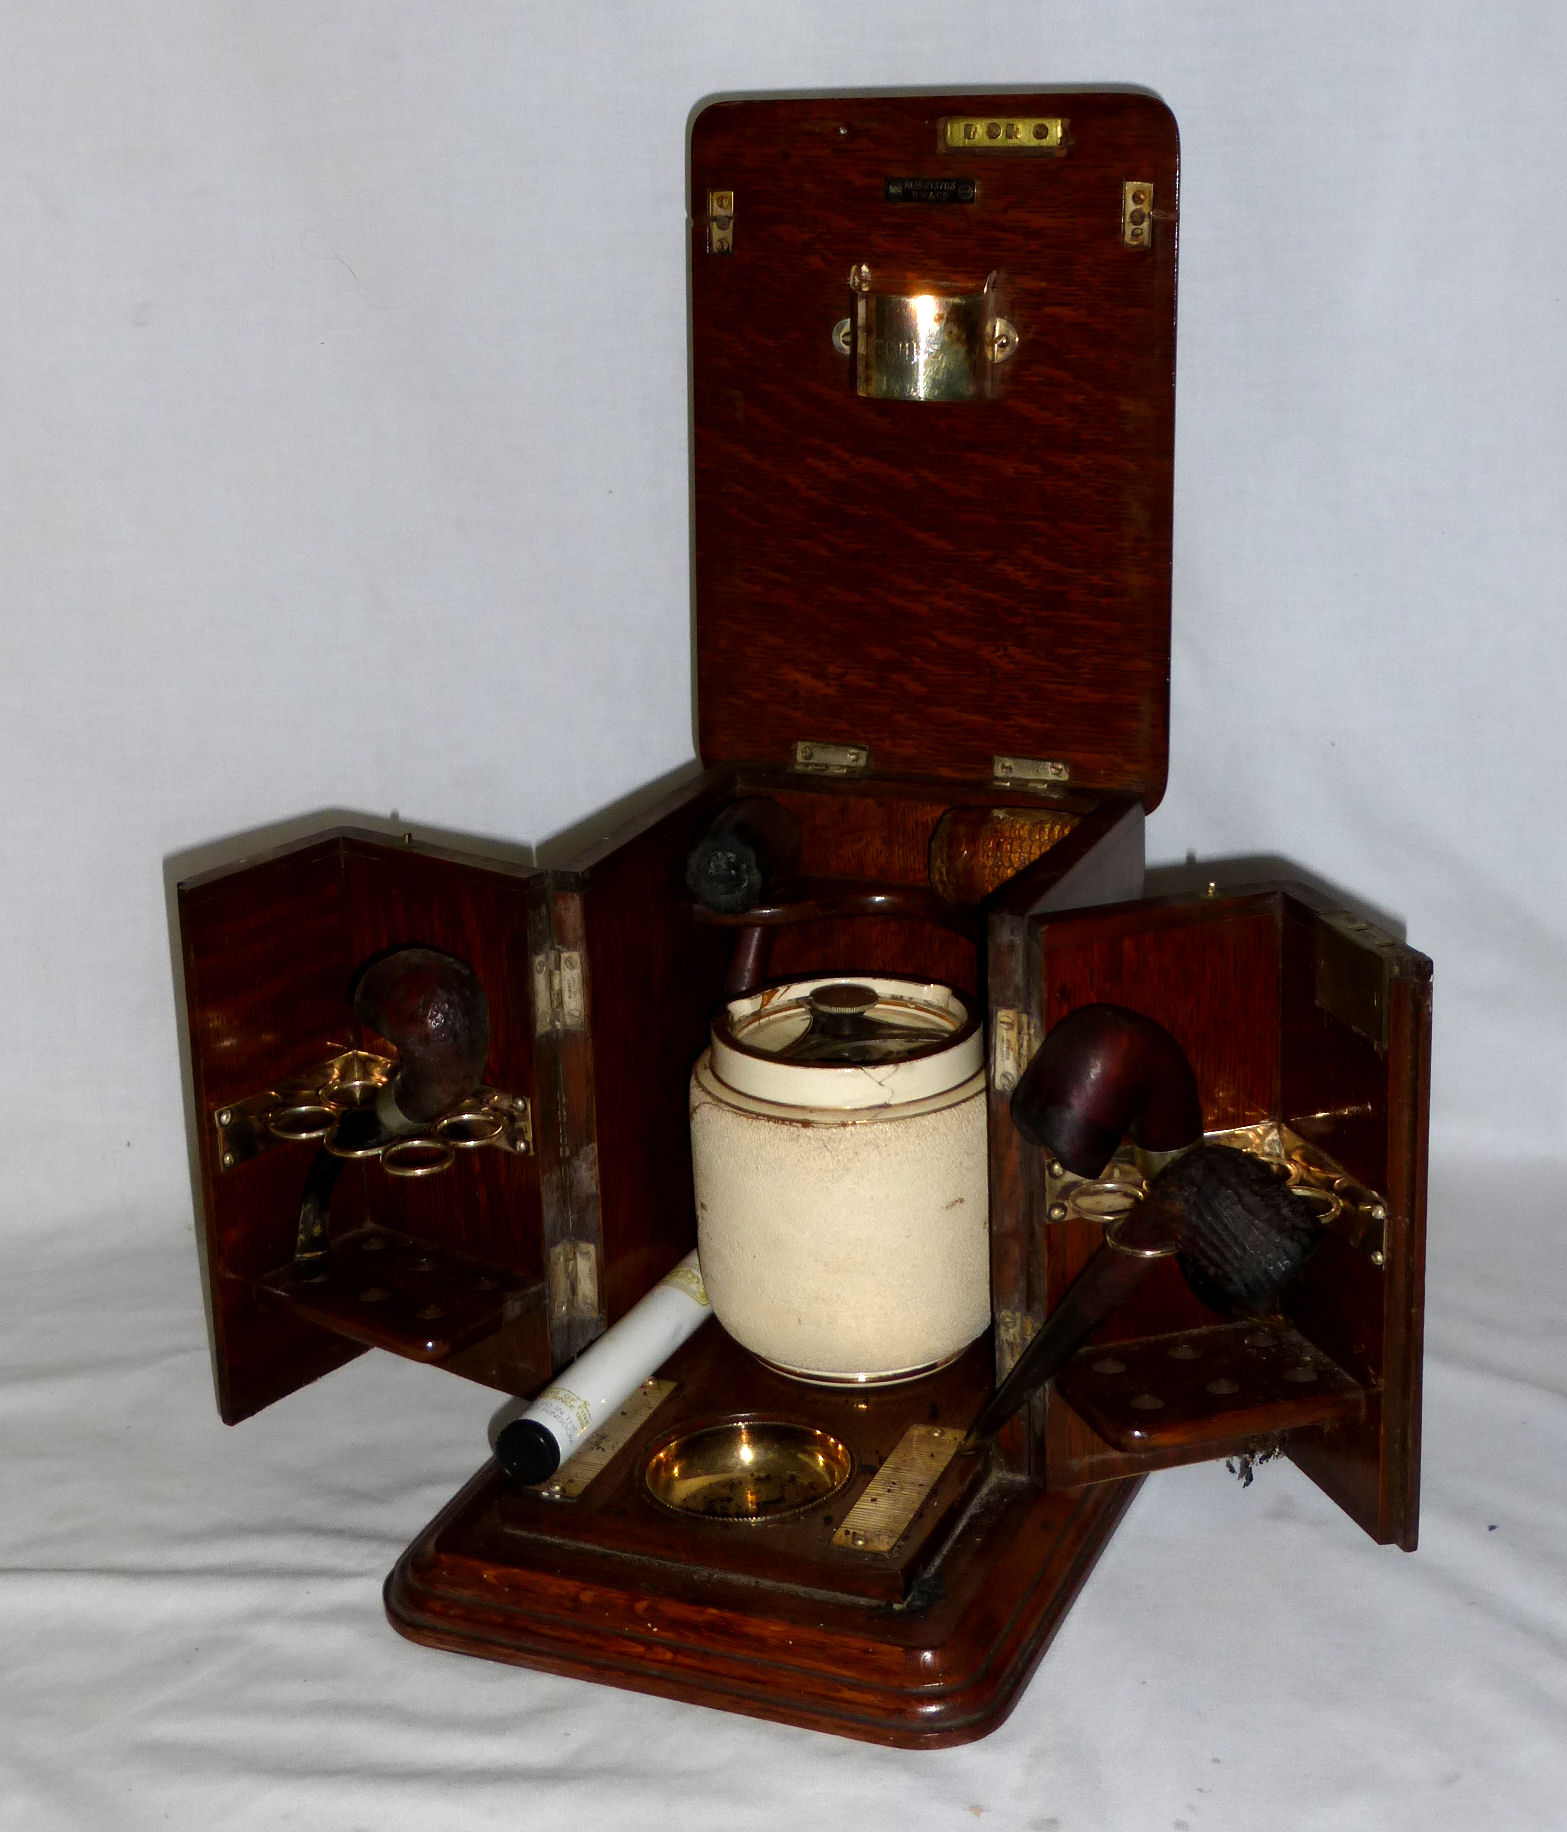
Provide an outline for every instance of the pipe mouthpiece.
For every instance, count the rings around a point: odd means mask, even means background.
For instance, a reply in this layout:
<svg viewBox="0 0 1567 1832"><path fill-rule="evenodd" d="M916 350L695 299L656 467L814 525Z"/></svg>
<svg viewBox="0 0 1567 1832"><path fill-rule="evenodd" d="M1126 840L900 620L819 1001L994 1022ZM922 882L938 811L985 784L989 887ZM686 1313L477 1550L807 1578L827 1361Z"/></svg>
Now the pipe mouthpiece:
<svg viewBox="0 0 1567 1832"><path fill-rule="evenodd" d="M495 1454L507 1476L523 1485L535 1485L548 1479L560 1465L559 1447L553 1436L543 1425L532 1419L522 1418L513 1421L503 1428L496 1438Z"/></svg>

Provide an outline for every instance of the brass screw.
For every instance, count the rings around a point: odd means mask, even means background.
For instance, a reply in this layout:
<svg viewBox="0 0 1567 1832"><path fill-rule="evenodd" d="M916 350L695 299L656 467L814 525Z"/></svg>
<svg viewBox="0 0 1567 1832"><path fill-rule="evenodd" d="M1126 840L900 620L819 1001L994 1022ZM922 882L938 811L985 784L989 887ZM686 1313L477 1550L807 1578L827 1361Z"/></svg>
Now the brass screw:
<svg viewBox="0 0 1567 1832"><path fill-rule="evenodd" d="M217 1117L220 1125L227 1126L231 1121L232 1116L230 1110L225 1109L220 1111Z"/></svg>
<svg viewBox="0 0 1567 1832"><path fill-rule="evenodd" d="M222 1163L225 1168L232 1168L235 1161L234 1154L230 1152L223 1153Z"/></svg>

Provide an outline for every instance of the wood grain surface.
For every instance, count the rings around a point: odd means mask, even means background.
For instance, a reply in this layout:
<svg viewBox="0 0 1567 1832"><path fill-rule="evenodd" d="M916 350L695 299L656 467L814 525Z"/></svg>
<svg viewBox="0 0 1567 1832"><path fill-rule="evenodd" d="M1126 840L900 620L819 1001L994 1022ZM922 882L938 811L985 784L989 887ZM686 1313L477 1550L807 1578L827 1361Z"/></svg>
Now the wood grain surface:
<svg viewBox="0 0 1567 1832"><path fill-rule="evenodd" d="M798 740L865 743L876 772L983 780L995 754L1064 760L1081 783L1134 790L1155 806L1166 771L1174 390L1176 129L1167 108L1145 93L1021 95L715 103L695 120L691 148L695 580L700 751L704 757L788 761ZM853 309L848 274L859 261L925 285L977 286L999 270L1021 342L992 400L950 403L860 399L830 332ZM968 112L1066 115L1069 143L1060 158L938 152L939 118ZM886 179L928 175L973 179L975 202L951 207L887 203ZM1121 243L1122 183L1149 180L1163 209L1150 251ZM734 253L708 255L704 221L710 188L735 192Z"/></svg>

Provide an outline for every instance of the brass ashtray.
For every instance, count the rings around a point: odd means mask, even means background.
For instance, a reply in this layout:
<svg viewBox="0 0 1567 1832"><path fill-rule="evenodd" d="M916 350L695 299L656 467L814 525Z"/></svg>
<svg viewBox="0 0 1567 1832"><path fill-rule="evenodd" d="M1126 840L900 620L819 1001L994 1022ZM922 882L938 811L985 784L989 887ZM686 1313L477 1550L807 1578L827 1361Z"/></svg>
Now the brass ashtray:
<svg viewBox="0 0 1567 1832"><path fill-rule="evenodd" d="M853 1458L843 1445L820 1429L790 1420L740 1418L692 1430L662 1441L651 1453L645 1471L646 1488L656 1502L672 1511L717 1520L760 1523L794 1517L827 1500L846 1484L854 1469Z"/></svg>

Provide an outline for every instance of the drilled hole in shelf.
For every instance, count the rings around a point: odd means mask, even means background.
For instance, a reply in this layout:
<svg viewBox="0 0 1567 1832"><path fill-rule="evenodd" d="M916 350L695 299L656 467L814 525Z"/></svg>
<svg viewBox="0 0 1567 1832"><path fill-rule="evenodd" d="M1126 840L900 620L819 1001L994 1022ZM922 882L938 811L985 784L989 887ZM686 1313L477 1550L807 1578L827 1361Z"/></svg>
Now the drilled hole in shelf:
<svg viewBox="0 0 1567 1832"><path fill-rule="evenodd" d="M358 1294L360 1302L364 1304L375 1304L385 1301L391 1294L387 1288L376 1286L372 1286L364 1289Z"/></svg>
<svg viewBox="0 0 1567 1832"><path fill-rule="evenodd" d="M1211 1395L1218 1397L1224 1397L1235 1394L1240 1390L1237 1382L1226 1378L1220 1378L1206 1383L1205 1391Z"/></svg>
<svg viewBox="0 0 1567 1832"><path fill-rule="evenodd" d="M358 1243L360 1252L368 1253L384 1251L389 1243L383 1238L372 1235Z"/></svg>
<svg viewBox="0 0 1567 1832"><path fill-rule="evenodd" d="M427 1256L422 1256L413 1263L412 1270L420 1272L427 1272L435 1269L435 1261Z"/></svg>
<svg viewBox="0 0 1567 1832"><path fill-rule="evenodd" d="M1134 1396L1129 1402L1132 1408L1143 1411L1151 1411L1162 1410L1165 1404L1164 1400L1156 1395L1144 1393Z"/></svg>
<svg viewBox="0 0 1567 1832"><path fill-rule="evenodd" d="M1316 1380L1318 1376L1316 1368L1310 1364L1304 1363L1286 1371L1285 1378L1293 1382L1305 1384Z"/></svg>
<svg viewBox="0 0 1567 1832"><path fill-rule="evenodd" d="M444 1307L432 1304L424 1307L416 1312L417 1318L422 1321L434 1321L444 1317L447 1313Z"/></svg>
<svg viewBox="0 0 1567 1832"><path fill-rule="evenodd" d="M1096 1361L1092 1365L1092 1372L1104 1375L1117 1375L1125 1372L1126 1366L1124 1362L1112 1357L1106 1357Z"/></svg>
<svg viewBox="0 0 1567 1832"><path fill-rule="evenodd" d="M1183 1360L1193 1360L1198 1358L1200 1351L1189 1343L1179 1343L1169 1349L1167 1353L1172 1359Z"/></svg>

